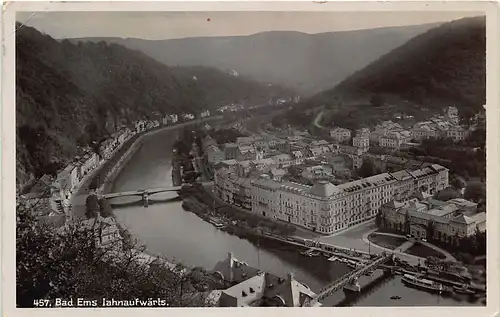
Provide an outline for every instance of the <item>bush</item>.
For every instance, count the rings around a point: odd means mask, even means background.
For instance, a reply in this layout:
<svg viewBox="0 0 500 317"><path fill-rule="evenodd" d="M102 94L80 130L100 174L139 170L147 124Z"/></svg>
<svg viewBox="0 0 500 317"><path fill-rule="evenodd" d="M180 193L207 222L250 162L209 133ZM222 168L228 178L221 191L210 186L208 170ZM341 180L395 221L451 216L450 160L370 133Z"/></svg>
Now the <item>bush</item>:
<svg viewBox="0 0 500 317"><path fill-rule="evenodd" d="M189 287L189 274L179 274L178 271L182 266L177 267L174 271L161 265L148 267L134 260L137 254L130 249L118 256L109 249L98 248L95 244L95 231L86 229L76 224L57 230L37 221L33 215L33 211L18 203L17 210L16 237L16 293L17 307L33 307L35 300L43 299L54 300L58 298L84 298L90 300L95 299L100 306L102 298L126 299L137 298L143 300L150 298L161 298L166 300L166 304L172 306L198 306L202 304L194 294L188 291Z"/></svg>

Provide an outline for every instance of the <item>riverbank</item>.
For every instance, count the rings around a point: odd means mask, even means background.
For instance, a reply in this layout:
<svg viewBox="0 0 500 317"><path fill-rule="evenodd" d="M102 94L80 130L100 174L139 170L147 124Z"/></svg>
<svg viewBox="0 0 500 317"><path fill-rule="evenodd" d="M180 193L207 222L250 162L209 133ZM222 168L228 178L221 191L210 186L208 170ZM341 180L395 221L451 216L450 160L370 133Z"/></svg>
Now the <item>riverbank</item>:
<svg viewBox="0 0 500 317"><path fill-rule="evenodd" d="M137 260L146 265L163 265L171 269L173 268L186 279L193 288L192 293L198 296L204 296L208 290L216 289L221 287L220 281L216 279L207 271L200 267L190 267L174 259L170 259L165 256L160 256L148 250L146 246L140 246L127 229L117 221L116 224L119 230L119 234L127 246L132 248L136 254ZM204 122L218 120L222 119L222 115L197 121L188 122L174 126L162 127L136 135L127 141L115 154L111 159L105 162L92 178L88 180L88 184L95 182L98 186L97 192L104 195L112 190L114 182L130 160L141 147L145 138L160 132L181 129L184 127ZM106 204L107 214L111 217L116 218L109 204ZM84 194L89 188L84 188L79 194ZM102 207L103 200L100 201Z"/></svg>

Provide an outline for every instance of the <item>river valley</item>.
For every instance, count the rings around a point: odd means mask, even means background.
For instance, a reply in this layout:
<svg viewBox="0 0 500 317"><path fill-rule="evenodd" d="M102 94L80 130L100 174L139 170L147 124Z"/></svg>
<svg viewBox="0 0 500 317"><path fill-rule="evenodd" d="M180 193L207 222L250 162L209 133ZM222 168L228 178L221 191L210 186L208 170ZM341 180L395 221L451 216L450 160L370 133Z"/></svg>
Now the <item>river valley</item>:
<svg viewBox="0 0 500 317"><path fill-rule="evenodd" d="M111 202L115 206L114 211L117 219L140 243L145 245L150 253L161 255L173 260L182 262L189 266L200 266L210 270L220 261L227 257L228 252L233 252L235 257L251 265L280 276L285 276L289 272L294 272L296 279L308 285L313 291L317 291L322 287L344 274L350 269L345 264L328 262L324 257L306 258L297 251L291 251L287 248L271 245L265 242L255 243L221 231L209 223L204 221L194 214L183 209L179 200L152 204L146 208L139 204L129 204L140 199L137 197L114 198ZM113 183L111 192L118 192L167 186L171 185L171 162L172 146L175 139L173 131L166 130L147 136L142 145L124 167ZM445 298L402 286L399 276L385 281L353 303L354 306L434 306L481 305L480 301L472 302L460 297L451 297ZM324 306L333 306L343 299L343 293L339 292L324 300ZM163 200L176 197L176 193L163 193L151 196L150 200ZM401 300L390 300L391 295L401 295Z"/></svg>

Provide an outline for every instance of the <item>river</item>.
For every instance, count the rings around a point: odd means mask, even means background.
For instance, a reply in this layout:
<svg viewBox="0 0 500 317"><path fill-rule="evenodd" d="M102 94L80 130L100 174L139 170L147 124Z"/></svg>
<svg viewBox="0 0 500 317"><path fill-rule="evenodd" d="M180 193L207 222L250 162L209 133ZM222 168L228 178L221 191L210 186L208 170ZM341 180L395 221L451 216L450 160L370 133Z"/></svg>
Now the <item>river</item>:
<svg viewBox="0 0 500 317"><path fill-rule="evenodd" d="M226 258L229 252L233 252L235 257L261 269L283 277L289 272L294 272L296 279L308 285L313 291L317 291L323 286L346 273L348 269L344 264L328 262L324 257L306 258L295 251L291 251L285 247L270 246L265 243L254 243L226 233L217 229L212 225L202 220L192 213L182 209L180 201L152 204L146 208L141 205L126 204L138 200L137 197L114 198L110 203L126 205L114 208L117 219L142 244L146 245L149 252L182 262L191 266L201 266L209 270L213 268L217 262ZM162 131L145 138L143 144L130 160L115 180L112 190L114 192L161 187L171 185L171 160L172 146L175 139L173 131ZM383 283L372 292L358 300L353 306L413 306L417 305L428 306L445 306L472 305L468 302L458 299L435 296L403 286L397 277ZM341 291L322 302L326 306L333 306L345 297ZM176 197L176 193L163 193L151 196L149 200L162 200ZM390 300L389 297L396 294L401 297L399 301Z"/></svg>

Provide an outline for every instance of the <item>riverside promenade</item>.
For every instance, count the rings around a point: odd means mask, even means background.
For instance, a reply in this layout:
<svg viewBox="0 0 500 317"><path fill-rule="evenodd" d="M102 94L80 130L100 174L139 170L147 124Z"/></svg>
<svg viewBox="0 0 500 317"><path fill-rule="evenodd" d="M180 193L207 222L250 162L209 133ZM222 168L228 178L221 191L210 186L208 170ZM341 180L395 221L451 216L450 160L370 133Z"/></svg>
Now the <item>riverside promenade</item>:
<svg viewBox="0 0 500 317"><path fill-rule="evenodd" d="M85 214L86 208L86 199L91 191L88 185L95 181L101 193L105 193L110 190L113 179L117 176L128 160L139 148L144 137L149 136L164 131L172 130L173 131L181 128L199 123L214 121L223 119L222 115L203 119L190 121L170 126L161 126L155 129L144 131L135 135L125 142L114 154L110 159L101 161L98 167L85 177L75 191L75 193L71 199L68 218L69 221L77 221L86 218Z"/></svg>

